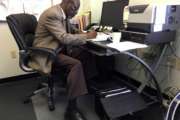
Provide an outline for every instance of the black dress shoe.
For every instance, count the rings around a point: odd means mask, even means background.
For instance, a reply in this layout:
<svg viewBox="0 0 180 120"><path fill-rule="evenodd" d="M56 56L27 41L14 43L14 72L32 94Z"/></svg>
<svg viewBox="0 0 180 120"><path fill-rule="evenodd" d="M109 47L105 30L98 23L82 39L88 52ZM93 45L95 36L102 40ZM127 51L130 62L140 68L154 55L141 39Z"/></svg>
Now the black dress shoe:
<svg viewBox="0 0 180 120"><path fill-rule="evenodd" d="M65 115L65 120L85 120L87 119L83 116L82 112L81 114L77 108L74 109L67 109Z"/></svg>

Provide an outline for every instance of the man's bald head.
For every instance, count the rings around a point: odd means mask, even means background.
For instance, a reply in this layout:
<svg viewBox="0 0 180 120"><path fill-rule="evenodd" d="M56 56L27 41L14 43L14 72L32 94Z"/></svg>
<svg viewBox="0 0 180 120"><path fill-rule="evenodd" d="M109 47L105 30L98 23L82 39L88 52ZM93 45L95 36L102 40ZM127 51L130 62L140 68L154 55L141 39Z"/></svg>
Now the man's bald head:
<svg viewBox="0 0 180 120"><path fill-rule="evenodd" d="M80 0L62 0L61 6L63 9L67 17L71 18L74 17L77 13L80 6Z"/></svg>

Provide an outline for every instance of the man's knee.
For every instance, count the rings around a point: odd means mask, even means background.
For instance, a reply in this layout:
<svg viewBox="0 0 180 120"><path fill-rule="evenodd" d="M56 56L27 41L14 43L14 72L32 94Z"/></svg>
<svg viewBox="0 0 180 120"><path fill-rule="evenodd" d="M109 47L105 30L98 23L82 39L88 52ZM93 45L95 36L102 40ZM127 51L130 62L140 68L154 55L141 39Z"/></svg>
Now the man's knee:
<svg viewBox="0 0 180 120"><path fill-rule="evenodd" d="M80 60L76 59L74 59L72 63L73 67L75 66L82 67L82 64Z"/></svg>
<svg viewBox="0 0 180 120"><path fill-rule="evenodd" d="M77 60L76 61L75 66L78 67L80 67L81 69L82 65L81 61Z"/></svg>

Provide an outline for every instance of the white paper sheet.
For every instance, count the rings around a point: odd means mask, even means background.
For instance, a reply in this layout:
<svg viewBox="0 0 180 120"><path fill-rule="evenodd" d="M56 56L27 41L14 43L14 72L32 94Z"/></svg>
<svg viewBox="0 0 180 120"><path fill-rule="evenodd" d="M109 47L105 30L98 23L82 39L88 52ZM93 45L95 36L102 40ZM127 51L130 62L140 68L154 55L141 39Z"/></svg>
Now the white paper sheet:
<svg viewBox="0 0 180 120"><path fill-rule="evenodd" d="M108 39L110 37L112 37L110 35L102 32L98 32L96 38L92 39L88 39L88 40L97 41L104 41Z"/></svg>
<svg viewBox="0 0 180 120"><path fill-rule="evenodd" d="M149 47L147 45L134 42L126 41L125 42L121 42L117 43L118 42L114 43L111 43L107 45L107 46L115 49L119 51L125 51L139 48L144 48Z"/></svg>

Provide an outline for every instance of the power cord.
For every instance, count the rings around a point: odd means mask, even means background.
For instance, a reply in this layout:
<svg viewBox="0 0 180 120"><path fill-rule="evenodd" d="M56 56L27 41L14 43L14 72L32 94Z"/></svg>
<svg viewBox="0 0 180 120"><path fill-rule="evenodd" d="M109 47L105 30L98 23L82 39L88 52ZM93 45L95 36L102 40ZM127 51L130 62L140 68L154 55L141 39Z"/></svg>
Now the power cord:
<svg viewBox="0 0 180 120"><path fill-rule="evenodd" d="M146 67L146 69L150 74L154 83L155 83L155 86L157 90L158 98L161 104L163 103L163 96L161 92L161 90L158 83L156 78L153 72L149 66L148 64L147 64L142 60L138 57L129 52L123 51L125 52L121 52L121 53L129 56L133 58L138 61L138 62L144 66L145 69ZM140 93L142 90L139 90Z"/></svg>

